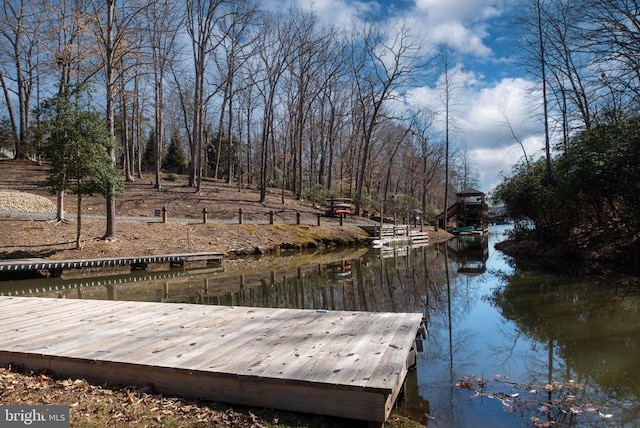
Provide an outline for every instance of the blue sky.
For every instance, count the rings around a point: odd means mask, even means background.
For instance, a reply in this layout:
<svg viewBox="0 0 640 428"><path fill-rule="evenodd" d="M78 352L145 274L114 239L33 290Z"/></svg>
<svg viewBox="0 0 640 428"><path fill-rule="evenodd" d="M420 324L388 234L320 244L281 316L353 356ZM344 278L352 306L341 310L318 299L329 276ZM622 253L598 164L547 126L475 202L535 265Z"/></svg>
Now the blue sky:
<svg viewBox="0 0 640 428"><path fill-rule="evenodd" d="M409 0L387 1L321 0L267 0L262 3L263 7L281 10L288 2L295 3L301 8L314 10L322 23L349 28L359 21L385 20L392 25L395 20L412 19L413 29L431 45L447 43L455 62L456 88L451 108L452 124L451 144L459 150L466 150L469 158L480 174L479 190L489 193L501 180L500 173L509 174L513 165L522 159L524 149L529 157L539 156L544 148L541 119L535 110L540 104L532 90L536 86L518 65L522 62L513 55L517 51L516 36L512 31L512 15L524 5L518 0ZM437 68L429 79L409 91L407 101L429 107L434 111L442 110L441 91L437 86L438 74ZM442 121L435 121L434 128L443 127Z"/></svg>

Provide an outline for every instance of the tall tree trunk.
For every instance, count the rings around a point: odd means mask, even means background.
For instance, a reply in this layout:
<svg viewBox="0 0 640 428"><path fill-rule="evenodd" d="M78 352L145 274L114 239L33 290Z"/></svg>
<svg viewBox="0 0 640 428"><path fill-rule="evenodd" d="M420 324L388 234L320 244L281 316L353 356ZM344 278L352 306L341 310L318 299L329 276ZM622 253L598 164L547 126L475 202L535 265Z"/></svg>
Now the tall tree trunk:
<svg viewBox="0 0 640 428"><path fill-rule="evenodd" d="M216 156L214 168L214 178L219 179L219 167L221 155L222 145L223 135L224 137L223 128L226 105L228 101L228 85L225 85L223 95L223 99L220 112L220 115L216 137L216 142L217 146L216 151Z"/></svg>
<svg viewBox="0 0 640 428"><path fill-rule="evenodd" d="M76 239L76 249L81 249L81 237L82 219L81 208L82 196L82 192L79 191L77 195L77 206Z"/></svg>
<svg viewBox="0 0 640 428"><path fill-rule="evenodd" d="M154 188L159 189L161 188L160 177L162 161L162 153L164 137L163 122L164 100L163 82L164 76L164 70L161 66L157 74L155 85L155 140L156 148L155 171L155 181Z"/></svg>
<svg viewBox="0 0 640 428"><path fill-rule="evenodd" d="M543 26L542 7L541 0L537 0L536 6L537 20L537 25L539 48L542 86L543 106L543 114L545 138L546 173L546 178L548 183L551 183L552 178L551 165L550 140L549 129L548 109L547 88L546 65L545 36Z"/></svg>
<svg viewBox="0 0 640 428"><path fill-rule="evenodd" d="M64 191L59 189L56 193L57 197L56 210L56 221L60 222L64 222L65 220L64 203Z"/></svg>
<svg viewBox="0 0 640 428"><path fill-rule="evenodd" d="M233 75L231 75L229 85L228 107L227 142L227 168L228 172L227 183L231 183L234 175L234 164L235 152L234 148L232 132L233 116Z"/></svg>
<svg viewBox="0 0 640 428"><path fill-rule="evenodd" d="M105 48L105 63L106 91L107 127L111 145L108 149L108 155L115 166L116 163L115 136L115 128L114 124L115 120L114 95L115 84L114 69L115 47L114 34L115 26L116 0L106 0L108 8L107 16ZM116 209L115 192L111 184L107 191L106 204L106 231L103 239L110 239L115 237L116 231Z"/></svg>

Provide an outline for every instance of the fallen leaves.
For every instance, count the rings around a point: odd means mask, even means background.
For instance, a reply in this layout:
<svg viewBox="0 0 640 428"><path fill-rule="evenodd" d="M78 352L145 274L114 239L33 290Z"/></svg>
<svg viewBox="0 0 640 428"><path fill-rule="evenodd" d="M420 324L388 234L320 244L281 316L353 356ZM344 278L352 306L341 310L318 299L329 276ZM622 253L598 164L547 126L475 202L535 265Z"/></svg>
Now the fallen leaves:
<svg viewBox="0 0 640 428"><path fill-rule="evenodd" d="M177 397L167 397L160 394L153 394L151 386L130 386L114 389L91 384L81 379L56 379L46 374L34 373L22 373L18 370L0 367L0 403L7 405L23 405L52 404L69 406L71 427L83 426L88 428L117 427L134 427L155 426L196 427L228 426L235 427L261 427L277 425L282 427L303 426L311 427L338 426L335 422L321 416L305 415L261 409L240 408L236 409L221 403L191 401Z"/></svg>
<svg viewBox="0 0 640 428"><path fill-rule="evenodd" d="M490 381L486 379L472 376L467 376L458 381L455 386L462 389L475 391L471 398L482 397L499 400L503 405L506 411L517 412L523 415L531 415L529 419L535 427L540 428L567 424L582 424L595 423L601 419L613 419L613 414L605 412L603 408L595 405L586 398L581 399L577 397L588 397L585 393L585 387L572 380L565 382L553 382L535 387L531 385L519 385L508 381L499 376Z"/></svg>

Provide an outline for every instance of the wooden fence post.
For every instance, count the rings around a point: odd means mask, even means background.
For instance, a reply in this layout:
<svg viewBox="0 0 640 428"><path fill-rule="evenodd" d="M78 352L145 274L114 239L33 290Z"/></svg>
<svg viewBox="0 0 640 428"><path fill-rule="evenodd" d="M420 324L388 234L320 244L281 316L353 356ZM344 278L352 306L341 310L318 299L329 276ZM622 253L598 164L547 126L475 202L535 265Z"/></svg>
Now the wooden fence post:
<svg viewBox="0 0 640 428"><path fill-rule="evenodd" d="M166 206L163 206L162 209L162 223L166 223L167 221L167 210Z"/></svg>
<svg viewBox="0 0 640 428"><path fill-rule="evenodd" d="M242 208L239 208L239 213L238 211L239 219L239 224L243 224L243 212Z"/></svg>
<svg viewBox="0 0 640 428"><path fill-rule="evenodd" d="M206 206L204 209L203 207L203 223L205 224L207 223L208 213Z"/></svg>
<svg viewBox="0 0 640 428"><path fill-rule="evenodd" d="M269 216L270 220L269 219L269 224L273 225L274 223L274 212L273 210L269 212Z"/></svg>
<svg viewBox="0 0 640 428"><path fill-rule="evenodd" d="M299 225L301 224L301 217L300 212L296 212L296 224Z"/></svg>
<svg viewBox="0 0 640 428"><path fill-rule="evenodd" d="M317 215L317 226L320 226L321 224L321 215L319 212Z"/></svg>

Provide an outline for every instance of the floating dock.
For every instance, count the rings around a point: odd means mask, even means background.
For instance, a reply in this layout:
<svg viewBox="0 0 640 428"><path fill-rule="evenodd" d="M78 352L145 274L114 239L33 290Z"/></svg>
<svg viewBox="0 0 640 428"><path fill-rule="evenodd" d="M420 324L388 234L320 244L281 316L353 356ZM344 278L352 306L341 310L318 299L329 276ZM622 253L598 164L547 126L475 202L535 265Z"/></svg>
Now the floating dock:
<svg viewBox="0 0 640 428"><path fill-rule="evenodd" d="M215 401L364 420L379 427L386 421L401 390L407 373L415 358L414 342L422 326L422 314L407 314L261 308L159 303L38 298L32 297L0 297L0 365L19 364L31 370L46 369L59 376L82 378L102 384L121 385L153 385L154 392Z"/></svg>

